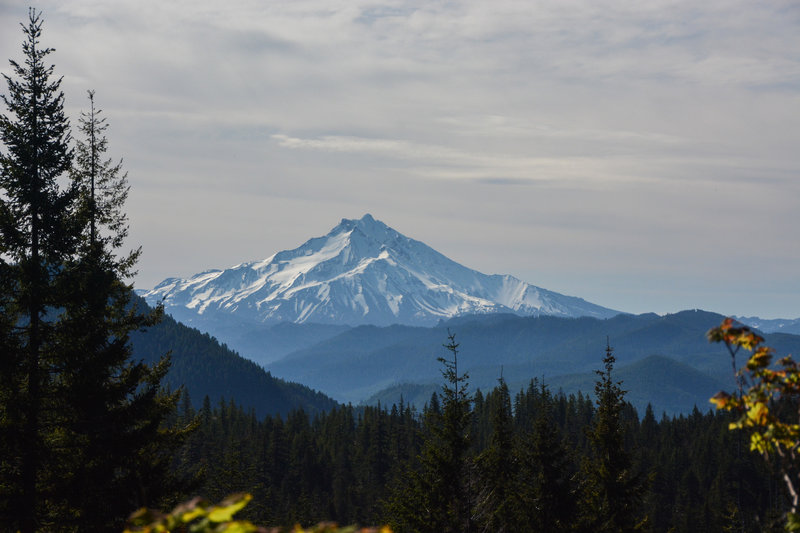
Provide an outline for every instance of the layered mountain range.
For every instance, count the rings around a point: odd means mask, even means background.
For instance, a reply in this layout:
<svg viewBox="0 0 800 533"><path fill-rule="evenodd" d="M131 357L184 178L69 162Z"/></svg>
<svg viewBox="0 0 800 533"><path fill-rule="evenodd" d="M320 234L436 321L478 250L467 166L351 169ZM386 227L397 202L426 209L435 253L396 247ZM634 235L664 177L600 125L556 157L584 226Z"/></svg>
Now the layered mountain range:
<svg viewBox="0 0 800 533"><path fill-rule="evenodd" d="M280 322L349 325L433 325L440 320L462 315L501 313L511 313L522 316L550 316L607 318L620 313L576 297L566 296L534 286L509 275L487 275L458 264L421 242L407 237L367 214L358 220L344 219L325 236L313 238L293 250L279 252L261 261L243 263L224 270L209 270L186 279L170 277L143 295L149 303L163 302L166 310L182 321L195 322L192 318L225 322L231 318L253 324L275 324Z"/></svg>
<svg viewBox="0 0 800 533"><path fill-rule="evenodd" d="M757 329L764 333L783 333L800 335L800 318L792 319L764 319L755 317L734 317L740 322L749 326Z"/></svg>
<svg viewBox="0 0 800 533"><path fill-rule="evenodd" d="M731 386L730 360L721 348L707 343L705 331L721 322L723 316L695 310L665 316L624 314L580 299L539 288L508 275L486 275L456 263L421 242L405 236L367 214L359 220L344 219L326 235L309 240L297 248L223 270L211 270L186 278L170 278L142 294L152 304L163 302L168 313L181 322L210 333L255 363L249 372L257 377L256 391L274 375L312 387L340 401L393 403L402 398L420 407L440 385L439 356L449 332L457 333L461 348L458 364L470 373L472 387L490 390L501 374L517 391L535 377L557 390L591 392L606 342L614 345L620 374L634 404L642 410L651 402L658 412L687 413L695 404L706 410L710 396ZM782 354L799 353L800 337L795 335L800 320L767 320L751 317L739 319L769 335L766 340ZM193 383L192 392L201 394L227 372L215 366L195 377L194 370L207 366L206 357L186 358L179 370ZM244 385L235 385L224 393L246 404L262 405L264 399L255 393L243 398ZM292 402L331 401L282 384ZM187 354L206 351L193 343ZM249 382L238 374L235 382Z"/></svg>
<svg viewBox="0 0 800 533"><path fill-rule="evenodd" d="M440 357L449 356L443 345L449 333L455 334L459 344L458 367L469 375L470 386L474 389L491 390L502 375L512 392L524 389L534 377L556 391L592 393L608 342L616 358L615 373L641 414L650 402L658 413L687 413L696 405L703 411L710 408L709 398L721 390L732 390L736 387L731 358L725 347L708 341L705 332L723 322L724 315L698 310L690 310L662 316L652 313L636 315L622 314L607 319L550 317L521 317L509 314L481 315L454 318L434 327L387 326L358 326L290 354L266 366L274 375L309 386L343 402L378 402L388 406L401 400L421 407L442 384ZM800 354L800 336L782 333L764 334L766 345L774 348L776 357ZM745 363L748 355L741 353L735 361L738 366Z"/></svg>

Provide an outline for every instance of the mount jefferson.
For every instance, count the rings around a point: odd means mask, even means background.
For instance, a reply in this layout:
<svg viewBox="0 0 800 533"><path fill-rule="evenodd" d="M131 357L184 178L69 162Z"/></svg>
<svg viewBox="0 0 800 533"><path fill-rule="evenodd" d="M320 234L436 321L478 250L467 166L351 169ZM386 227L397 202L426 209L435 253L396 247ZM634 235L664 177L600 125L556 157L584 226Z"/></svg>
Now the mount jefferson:
<svg viewBox="0 0 800 533"><path fill-rule="evenodd" d="M486 275L458 264L421 242L408 238L368 214L357 220L344 219L325 236L310 239L296 249L279 252L261 261L243 263L224 270L209 270L186 279L168 278L151 290L141 293L150 304L163 303L166 311L182 321L196 319L272 324L283 322L351 325L371 324L380 326L398 324L427 326L459 315L498 313L511 313L523 316L551 315L565 317L585 316L607 318L620 313L576 297L566 296L531 285L509 275Z"/></svg>

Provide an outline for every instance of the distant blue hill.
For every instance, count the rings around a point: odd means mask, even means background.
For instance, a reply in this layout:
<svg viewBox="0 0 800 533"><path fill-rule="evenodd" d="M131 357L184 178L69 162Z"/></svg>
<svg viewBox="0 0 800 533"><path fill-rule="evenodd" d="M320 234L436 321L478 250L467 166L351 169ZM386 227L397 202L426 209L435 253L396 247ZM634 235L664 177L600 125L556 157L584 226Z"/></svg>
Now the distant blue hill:
<svg viewBox="0 0 800 533"><path fill-rule="evenodd" d="M626 392L625 399L634 405L641 417L650 403L658 417L664 412L667 416L689 413L696 407L702 411L712 408L709 398L721 390L732 390L732 379L716 379L689 366L664 356L652 355L628 365L617 367L614 376L617 381L622 381L622 387ZM402 401L421 410L434 392L441 393L441 383L415 384L405 383L391 386L371 396L365 403L372 404L391 405ZM546 386L553 392L593 394L597 375L592 372L562 375L543 380ZM512 395L527 388L530 382L517 380L509 384ZM540 384L543 379L537 378Z"/></svg>
<svg viewBox="0 0 800 533"><path fill-rule="evenodd" d="M732 387L731 361L724 347L707 342L705 333L724 319L723 315L695 310L663 316L653 314L621 315L606 319L587 318L525 317L506 315L459 317L430 328L402 326L379 327L365 326L354 328L291 354L268 366L274 375L306 384L339 400L357 403L379 399L386 404L389 398L383 391L402 392L407 401L421 396L427 400L441 378L437 356L447 355L442 345L450 329L460 344L459 367L469 371L472 387L488 390L494 387L501 371L512 389L521 387L535 377L565 391L582 390L587 393L593 392L594 370L600 368L607 338L614 350L618 371L630 391L629 399L640 407L652 401L657 412L664 411L671 413L690 411L696 402L701 410L706 410L708 398L723 387ZM766 334L767 342L782 354L800 353L800 335Z"/></svg>
<svg viewBox="0 0 800 533"><path fill-rule="evenodd" d="M759 317L734 317L739 321L749 326L757 329L765 333L782 333L800 335L800 318L792 319L763 319Z"/></svg>

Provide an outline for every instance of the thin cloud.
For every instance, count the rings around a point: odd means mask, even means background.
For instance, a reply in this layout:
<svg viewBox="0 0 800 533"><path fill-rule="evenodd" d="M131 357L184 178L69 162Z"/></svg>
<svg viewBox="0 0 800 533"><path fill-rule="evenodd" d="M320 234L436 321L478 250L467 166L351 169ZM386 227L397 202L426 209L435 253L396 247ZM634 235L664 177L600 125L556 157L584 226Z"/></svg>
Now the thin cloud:
<svg viewBox="0 0 800 533"><path fill-rule="evenodd" d="M410 171L425 177L439 179L493 180L493 184L505 181L534 180L552 181L582 178L591 181L618 181L625 178L605 174L601 167L609 165L600 159L582 158L517 157L508 155L467 152L441 146L421 144L403 140L375 139L335 136L328 136L306 139L277 134L271 136L283 148L381 156L387 158L400 159L420 164L428 163L429 166L412 166ZM486 173L500 176L487 178ZM439 165L430 166L431 162Z"/></svg>

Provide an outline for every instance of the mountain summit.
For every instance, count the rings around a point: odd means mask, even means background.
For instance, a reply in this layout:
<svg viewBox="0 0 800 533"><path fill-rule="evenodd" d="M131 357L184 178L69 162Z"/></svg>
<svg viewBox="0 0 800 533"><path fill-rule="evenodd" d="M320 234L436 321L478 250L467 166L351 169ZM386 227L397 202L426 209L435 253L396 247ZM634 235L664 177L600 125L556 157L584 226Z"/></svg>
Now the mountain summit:
<svg viewBox="0 0 800 533"><path fill-rule="evenodd" d="M205 319L230 318L265 324L282 322L360 325L364 324L387 325L396 323L412 325L431 325L444 318L477 313L512 313L520 315L537 315L611 317L619 312L576 298L541 289L508 275L486 275L458 264L421 242L408 238L367 214L357 220L344 219L325 236L310 239L297 249L279 252L263 261L243 263L225 270L206 271L186 279L168 278L143 295L151 303L163 301L167 312L179 311L179 316L200 315Z"/></svg>

